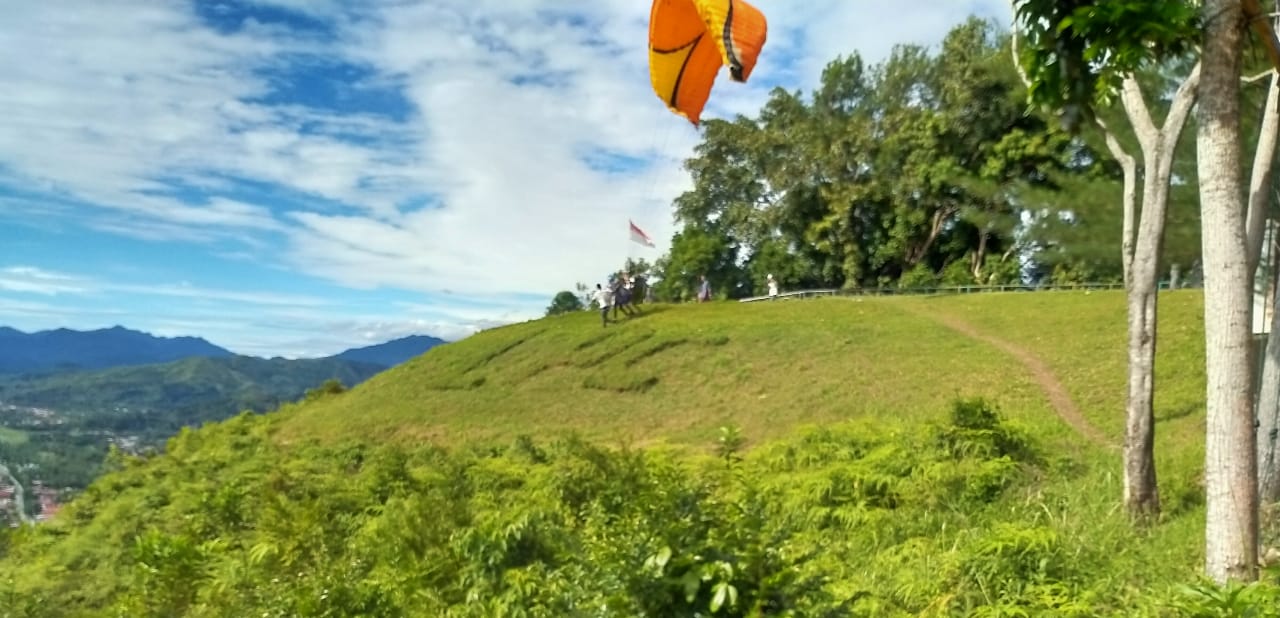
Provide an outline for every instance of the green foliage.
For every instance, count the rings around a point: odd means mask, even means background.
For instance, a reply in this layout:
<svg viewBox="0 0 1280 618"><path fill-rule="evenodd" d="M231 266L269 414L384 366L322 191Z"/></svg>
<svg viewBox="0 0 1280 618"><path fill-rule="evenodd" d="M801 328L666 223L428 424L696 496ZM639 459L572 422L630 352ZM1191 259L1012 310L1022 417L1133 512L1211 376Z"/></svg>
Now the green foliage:
<svg viewBox="0 0 1280 618"><path fill-rule="evenodd" d="M546 310L545 315L550 316L573 312L582 310L584 306L582 301L575 292L566 290L556 294L551 303Z"/></svg>
<svg viewBox="0 0 1280 618"><path fill-rule="evenodd" d="M350 391L182 431L152 458L114 454L109 470L49 523L0 535L0 616L654 616L1109 616L1264 615L1276 596L1269 583L1226 599L1185 595L1176 588L1198 572L1204 520L1196 483L1203 390L1200 297L1180 291L1162 301L1162 328L1169 340L1157 362L1157 378L1171 385L1157 402L1162 457L1178 460L1162 478L1183 504L1138 537L1114 503L1119 487L1113 453L1078 439L1059 421L1022 368L995 350L921 317L931 311L955 315L1032 351L1057 373L1090 420L1118 436L1123 388L1123 294L1048 293L770 303L667 308L623 328L601 332L586 314L492 330L396 368ZM568 430L606 426L644 437L645 448L607 448ZM656 376L658 384L643 394L581 388L585 375L609 384ZM661 440L682 433L698 448L662 447ZM495 431L483 440L465 440L468 423ZM484 383L465 390L451 388L481 378ZM817 424L792 433L798 421Z"/></svg>
<svg viewBox="0 0 1280 618"><path fill-rule="evenodd" d="M1092 120L1097 104L1105 105L1118 89L1125 76L1192 52L1199 40L1201 18L1198 3L1178 0L1016 0L1015 7L1018 29L1024 40L1020 45L1018 60L1031 83L1026 95L1032 103L1056 111L1061 110L1063 121L1069 130L1076 131Z"/></svg>
<svg viewBox="0 0 1280 618"><path fill-rule="evenodd" d="M673 302L695 301L700 284L700 277L705 275L711 286L713 297L726 298L736 298L747 295L745 274L738 264L738 247L733 239L720 231L688 226L673 237L670 252L658 260L653 267L660 279L654 286L655 296L662 301Z"/></svg>
<svg viewBox="0 0 1280 618"><path fill-rule="evenodd" d="M711 282L729 298L747 295L772 272L785 287L935 286L942 272L951 283L1018 282L1021 258L1033 258L1042 244L1018 234L1023 216L1044 210L1019 196L1025 186L1062 194L1058 176L1077 178L1092 174L1101 159L1089 144L1055 128L1047 117L1025 112L1025 91L1009 59L1008 41L992 24L972 19L951 29L937 51L914 45L898 45L883 63L869 68L858 55L837 58L826 66L819 86L808 96L776 89L756 117L705 121L703 138L686 164L694 188L675 199L676 218L683 228L658 266L671 280L661 291L669 299L689 298L697 273L716 271ZM1118 263L1119 238L1111 238L1117 249L1109 258Z"/></svg>
<svg viewBox="0 0 1280 618"><path fill-rule="evenodd" d="M718 442L719 459L736 462L728 467L653 451L608 450L571 437L542 445L525 436L508 445L479 445L452 450L355 445L282 449L269 446L272 418L248 414L184 434L170 443L169 454L106 474L56 521L15 540L0 568L16 607L38 597L68 599L43 615L58 617L97 613L137 616L351 615L564 616L599 608L608 615L837 616L881 603L897 612L982 605L982 588L1021 591L1011 579L1034 573L1047 582L1059 581L1065 571L1044 568L1043 559L1065 548L1011 524L967 514L1028 480L1024 471L1004 474L997 483L974 473L1000 460L1034 467L1031 445L1021 441L981 402L960 402L948 422L919 428L858 425L820 429L739 457L742 435L725 426ZM882 562L923 541L954 565L922 595L905 598L875 584L884 572L863 572L857 564ZM938 441L990 446L944 450L927 446ZM69 576L72 565L93 577Z"/></svg>
<svg viewBox="0 0 1280 618"><path fill-rule="evenodd" d="M10 428L0 426L0 444L13 445L19 445L29 441L29 435L25 432Z"/></svg>
<svg viewBox="0 0 1280 618"><path fill-rule="evenodd" d="M1270 582L1258 582L1244 583L1233 581L1223 584L1205 580L1189 585L1181 585L1176 588L1177 595L1167 604L1185 618L1280 618L1280 587Z"/></svg>
<svg viewBox="0 0 1280 618"><path fill-rule="evenodd" d="M927 288L936 286L939 282L939 278L928 265L923 263L917 265L907 272L903 273L898 283L900 287L907 288Z"/></svg>
<svg viewBox="0 0 1280 618"><path fill-rule="evenodd" d="M347 390L340 380L331 378L326 380L317 388L307 390L304 396L304 401L315 401L323 398L341 394Z"/></svg>
<svg viewBox="0 0 1280 618"><path fill-rule="evenodd" d="M745 441L739 428L735 425L721 426L716 449L716 455L727 463L732 464L741 461L740 452Z"/></svg>

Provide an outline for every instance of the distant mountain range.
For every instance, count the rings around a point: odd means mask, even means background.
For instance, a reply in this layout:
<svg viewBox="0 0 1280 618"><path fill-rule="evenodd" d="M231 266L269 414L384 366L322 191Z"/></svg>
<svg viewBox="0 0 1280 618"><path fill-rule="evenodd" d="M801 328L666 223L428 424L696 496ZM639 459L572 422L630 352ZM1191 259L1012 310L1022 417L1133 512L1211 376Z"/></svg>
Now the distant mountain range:
<svg viewBox="0 0 1280 618"><path fill-rule="evenodd" d="M27 334L9 327L0 327L0 373L41 372L77 369L98 369L120 366L170 362L190 357L226 358L235 354L198 337L159 337L117 326L112 328L87 331L77 331L63 328Z"/></svg>
<svg viewBox="0 0 1280 618"><path fill-rule="evenodd" d="M0 326L0 430L0 459L61 487L82 487L97 474L110 440L134 448L162 447L165 440L183 427L224 419L246 410L264 412L299 399L333 379L348 388L445 342L434 337L412 336L372 346L350 349L330 357L310 359L262 358L236 354L196 337L164 338L120 327L91 331L60 329L29 334Z"/></svg>
<svg viewBox="0 0 1280 618"><path fill-rule="evenodd" d="M77 331L63 328L32 333L26 333L7 327L0 327L0 374L61 372L166 363L194 357L209 358L231 358L239 355L198 337L161 337L119 326L87 331ZM415 335L371 346L351 349L327 358L374 364L386 368L399 364L445 342L435 337Z"/></svg>
<svg viewBox="0 0 1280 618"><path fill-rule="evenodd" d="M394 366L420 355L430 349L445 342L438 338L421 335L414 335L371 346L350 349L329 358L376 364L388 367Z"/></svg>

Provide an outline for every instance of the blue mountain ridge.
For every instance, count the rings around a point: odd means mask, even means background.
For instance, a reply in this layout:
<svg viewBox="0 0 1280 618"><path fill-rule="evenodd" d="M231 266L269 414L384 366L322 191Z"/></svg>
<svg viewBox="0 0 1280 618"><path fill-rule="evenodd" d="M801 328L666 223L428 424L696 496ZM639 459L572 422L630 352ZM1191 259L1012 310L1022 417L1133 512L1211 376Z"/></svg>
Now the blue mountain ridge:
<svg viewBox="0 0 1280 618"><path fill-rule="evenodd" d="M0 373L42 373L164 363L195 357L226 358L239 356L198 336L162 337L116 325L110 328L82 331L63 328L27 333L0 325ZM446 342L438 338L421 335L415 335L371 346L349 349L330 358L368 363L391 367L423 353L427 350Z"/></svg>

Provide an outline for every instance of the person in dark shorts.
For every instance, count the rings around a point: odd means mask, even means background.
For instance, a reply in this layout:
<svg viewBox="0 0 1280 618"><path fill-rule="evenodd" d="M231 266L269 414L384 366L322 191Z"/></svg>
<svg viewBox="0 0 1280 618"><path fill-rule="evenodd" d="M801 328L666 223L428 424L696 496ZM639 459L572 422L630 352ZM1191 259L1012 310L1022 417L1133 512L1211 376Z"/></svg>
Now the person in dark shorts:
<svg viewBox="0 0 1280 618"><path fill-rule="evenodd" d="M615 279L612 290L614 298L614 317L616 320L619 309L623 313L628 316L634 315L637 311L635 308L630 306L631 298L631 290L628 285L628 280L625 274Z"/></svg>

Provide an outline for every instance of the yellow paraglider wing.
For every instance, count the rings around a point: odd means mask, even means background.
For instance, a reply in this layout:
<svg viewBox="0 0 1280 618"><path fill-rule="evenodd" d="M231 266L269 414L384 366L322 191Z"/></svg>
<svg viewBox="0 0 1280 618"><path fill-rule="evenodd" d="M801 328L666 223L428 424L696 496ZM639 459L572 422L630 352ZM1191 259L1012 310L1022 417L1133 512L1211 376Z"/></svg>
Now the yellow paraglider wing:
<svg viewBox="0 0 1280 618"><path fill-rule="evenodd" d="M651 80L655 92L671 110L697 124L721 66L729 66L734 81L747 81L766 38L766 22L762 13L742 0L654 0L651 10L649 37Z"/></svg>
<svg viewBox="0 0 1280 618"><path fill-rule="evenodd" d="M763 14L755 7L744 0L692 0L706 25L707 31L715 37L718 50L723 64L730 67L731 76L734 81L745 82L753 69L767 36L767 22Z"/></svg>

